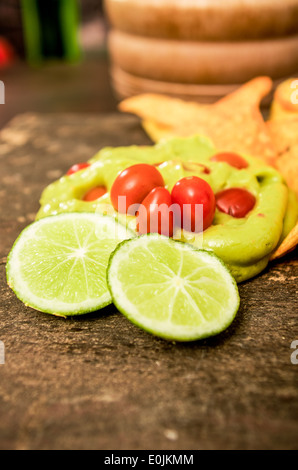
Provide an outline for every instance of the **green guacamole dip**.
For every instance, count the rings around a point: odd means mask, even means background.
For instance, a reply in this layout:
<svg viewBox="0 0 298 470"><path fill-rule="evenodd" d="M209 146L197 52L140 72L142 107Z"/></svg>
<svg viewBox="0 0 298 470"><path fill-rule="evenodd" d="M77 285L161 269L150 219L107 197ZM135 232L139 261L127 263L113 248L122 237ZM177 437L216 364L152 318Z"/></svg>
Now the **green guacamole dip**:
<svg viewBox="0 0 298 470"><path fill-rule="evenodd" d="M296 196L288 188L282 176L273 168L267 165L262 161L246 155L241 156L249 163L247 168L239 170L226 163L210 161L211 157L218 152L209 140L201 136L196 136L189 138L175 138L163 141L153 146L134 146L102 149L95 157L90 160L91 166L70 176L63 177L46 188L41 197L41 207L36 219L64 212L95 212L113 215L135 230L136 224L136 217L124 216L116 213L110 204L109 191L119 172L130 166L140 162L158 165L159 170L163 176L166 186L170 191L177 181L186 176L195 175L207 181L211 186L215 194L224 189L236 187L248 190L256 197L255 207L243 218L236 218L216 210L213 224L202 233L195 235L179 231L179 238L197 247L212 251L226 263L238 283L248 279L260 273L267 265L271 254L295 225L298 217L298 206ZM83 202L84 195L91 189L101 185L106 186L109 192L95 202ZM210 173L204 172L206 166Z"/></svg>

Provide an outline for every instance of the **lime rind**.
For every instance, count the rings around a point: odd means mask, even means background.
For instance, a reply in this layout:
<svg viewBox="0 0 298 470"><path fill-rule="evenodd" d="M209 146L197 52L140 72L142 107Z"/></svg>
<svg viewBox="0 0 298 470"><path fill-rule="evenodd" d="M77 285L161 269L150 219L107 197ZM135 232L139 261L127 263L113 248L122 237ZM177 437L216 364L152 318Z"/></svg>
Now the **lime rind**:
<svg viewBox="0 0 298 470"><path fill-rule="evenodd" d="M117 222L111 217L88 213L70 213L51 216L40 220L25 228L13 245L7 260L6 270L7 282L16 295L25 305L42 312L64 317L82 315L99 310L112 303L111 295L106 283L106 270L110 253L118 243L125 239L135 236L130 230ZM83 245L85 240L87 246L81 246L79 239L77 249L73 250L77 234L70 231L69 226L76 226L80 227ZM111 238L111 233L118 234L118 238ZM55 228L62 232L55 235ZM63 243L59 237L63 237L67 240ZM46 286L41 285L46 279ZM88 245L88 240L94 244Z"/></svg>
<svg viewBox="0 0 298 470"><path fill-rule="evenodd" d="M113 302L119 311L134 324L146 331L161 338L174 341L193 341L216 335L228 328L234 319L240 306L240 299L237 284L226 265L215 254L205 250L199 250L184 242L174 240L155 234L149 234L134 239L121 242L111 255L107 273L107 280ZM201 284L200 295L184 283L182 287L171 285L172 281L168 281L167 289L163 289L161 279L163 274L151 268L145 253L149 243L159 243L161 240L164 245L164 253L169 249L175 249L179 254L188 253L194 262L199 261L203 264L204 269L213 273L217 280L210 289L212 278ZM140 253L139 257L140 267L135 255L137 246L142 247L144 254ZM201 305L205 302L204 313L201 312L197 302L199 296ZM179 269L175 268L178 276L173 275L173 282L179 283ZM150 280L143 283L142 270L146 273L144 277ZM161 260L155 260L159 270L162 264ZM200 283L203 276L197 271L197 278ZM169 260L164 260L165 267L169 267ZM180 278L186 277L186 271ZM130 274L135 270L137 271L135 275ZM185 265L181 269L188 270ZM175 305L179 312L175 312ZM193 278L196 282L196 273ZM130 284L135 283L135 288ZM126 286L129 280L130 286ZM197 316L201 316L199 322Z"/></svg>

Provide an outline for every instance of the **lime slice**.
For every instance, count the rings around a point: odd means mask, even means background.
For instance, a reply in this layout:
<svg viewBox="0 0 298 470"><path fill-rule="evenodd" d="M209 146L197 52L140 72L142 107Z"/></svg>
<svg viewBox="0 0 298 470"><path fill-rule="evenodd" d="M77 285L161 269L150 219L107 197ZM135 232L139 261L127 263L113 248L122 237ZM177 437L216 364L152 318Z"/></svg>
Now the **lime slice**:
<svg viewBox="0 0 298 470"><path fill-rule="evenodd" d="M70 316L83 314L98 310L112 302L106 280L106 271L110 255L118 243L133 236L132 232L111 217L88 213L69 213L48 217L34 223L25 229L15 243L8 258L7 267L7 282L19 299L23 301L26 305L43 312L63 316Z"/></svg>
<svg viewBox="0 0 298 470"><path fill-rule="evenodd" d="M210 252L196 249L191 245L154 234L150 234L122 242L111 255L107 274L108 282L114 304L128 319L145 330L157 336L174 341L192 341L215 335L221 332L231 324L239 308L240 301L237 284L227 268L220 259Z"/></svg>

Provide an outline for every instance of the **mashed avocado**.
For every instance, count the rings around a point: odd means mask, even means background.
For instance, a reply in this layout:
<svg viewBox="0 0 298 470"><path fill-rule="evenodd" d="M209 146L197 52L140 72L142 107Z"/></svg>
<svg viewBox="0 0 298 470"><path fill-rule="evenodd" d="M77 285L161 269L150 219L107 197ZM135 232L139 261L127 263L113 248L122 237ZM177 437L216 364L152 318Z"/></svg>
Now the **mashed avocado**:
<svg viewBox="0 0 298 470"><path fill-rule="evenodd" d="M255 207L243 218L236 218L216 210L213 224L201 234L194 235L185 232L180 234L183 240L201 248L212 251L227 264L238 283L248 279L260 273L267 265L271 254L295 225L298 217L297 198L288 188L282 176L273 168L250 156L242 155L248 163L248 168L239 170L226 163L210 161L211 157L218 152L209 140L201 136L195 136L190 138L175 138L163 141L154 146L134 146L102 149L90 162L90 167L72 175L63 177L46 188L41 197L41 207L36 219L64 212L95 212L112 214L135 229L135 217L121 216L115 212L110 203L109 194L110 189L119 172L128 167L140 162L157 165L170 192L176 181L186 176L195 175L206 180L211 186L215 194L224 189L236 187L250 191L256 198ZM82 200L84 196L91 188L104 185L109 192L94 202L86 202Z"/></svg>

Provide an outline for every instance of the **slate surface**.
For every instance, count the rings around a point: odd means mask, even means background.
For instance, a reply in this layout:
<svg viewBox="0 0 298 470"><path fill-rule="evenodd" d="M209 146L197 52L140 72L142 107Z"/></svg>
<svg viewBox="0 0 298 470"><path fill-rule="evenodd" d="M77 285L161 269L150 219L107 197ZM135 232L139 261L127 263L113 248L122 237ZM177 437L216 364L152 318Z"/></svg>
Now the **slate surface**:
<svg viewBox="0 0 298 470"><path fill-rule="evenodd" d="M191 344L176 344L153 337L130 323L112 306L100 312L78 319L61 319L33 311L18 301L5 283L5 259L14 241L22 229L34 220L40 194L45 186L62 175L74 163L91 158L96 151L107 145L150 144L136 117L125 115L45 115L27 114L16 117L0 134L0 229L0 337L5 349L5 364L0 364L0 449L35 450L58 449L149 450L240 449L298 449L298 364L294 364L295 352L290 346L298 337L297 314L297 282L298 266L297 251L269 267L261 276L240 285L241 307L235 321L228 330L216 337Z"/></svg>

